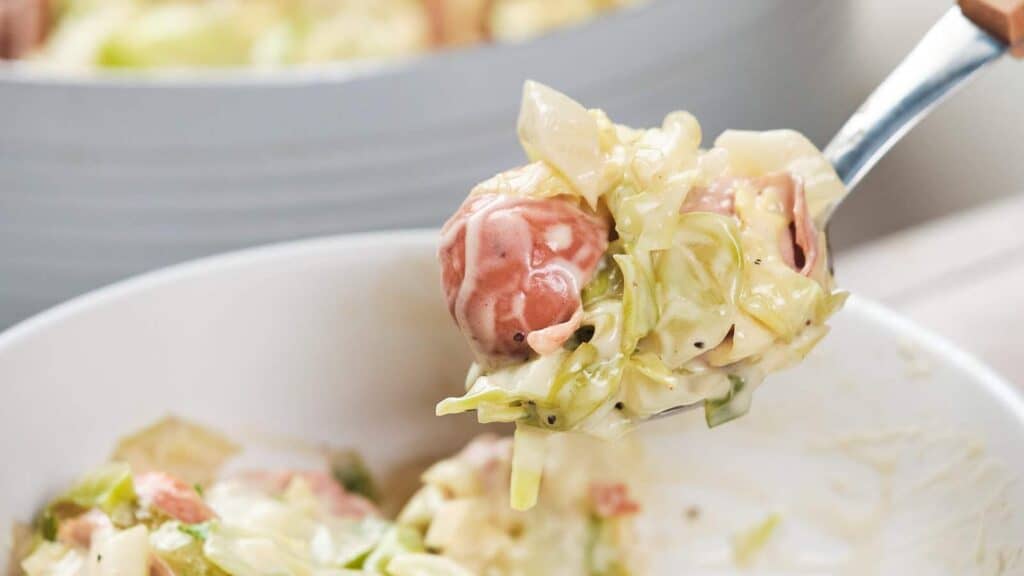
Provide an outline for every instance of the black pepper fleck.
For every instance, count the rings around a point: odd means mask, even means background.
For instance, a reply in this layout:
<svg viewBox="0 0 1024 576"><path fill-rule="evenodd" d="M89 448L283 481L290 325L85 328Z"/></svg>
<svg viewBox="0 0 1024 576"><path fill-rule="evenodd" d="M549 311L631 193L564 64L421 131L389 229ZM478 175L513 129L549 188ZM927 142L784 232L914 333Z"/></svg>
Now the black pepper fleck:
<svg viewBox="0 0 1024 576"><path fill-rule="evenodd" d="M808 319L808 320L805 321L805 326L810 326L812 323L812 321Z"/></svg>
<svg viewBox="0 0 1024 576"><path fill-rule="evenodd" d="M695 342L694 343L694 347L696 347L698 349L703 349L705 345L706 344L702 341L697 341Z"/></svg>
<svg viewBox="0 0 1024 576"><path fill-rule="evenodd" d="M754 264L757 265L761 265L762 263L762 259L760 258L758 258L754 260Z"/></svg>
<svg viewBox="0 0 1024 576"><path fill-rule="evenodd" d="M520 332L516 332L513 337L513 340L520 343L524 341L525 337L524 333Z"/></svg>
<svg viewBox="0 0 1024 576"><path fill-rule="evenodd" d="M548 415L547 417L547 421L549 425L554 425L558 418L554 415Z"/></svg>
<svg viewBox="0 0 1024 576"><path fill-rule="evenodd" d="M690 521L694 521L698 519L700 515L700 510L697 506L692 506L686 509L685 514L686 518Z"/></svg>
<svg viewBox="0 0 1024 576"><path fill-rule="evenodd" d="M595 334L595 327L590 325L585 325L587 326L582 326L574 332L574 337L578 342L583 343L590 342Z"/></svg>
<svg viewBox="0 0 1024 576"><path fill-rule="evenodd" d="M623 410L624 408L624 403L621 401L619 401L615 403L614 408L617 410Z"/></svg>

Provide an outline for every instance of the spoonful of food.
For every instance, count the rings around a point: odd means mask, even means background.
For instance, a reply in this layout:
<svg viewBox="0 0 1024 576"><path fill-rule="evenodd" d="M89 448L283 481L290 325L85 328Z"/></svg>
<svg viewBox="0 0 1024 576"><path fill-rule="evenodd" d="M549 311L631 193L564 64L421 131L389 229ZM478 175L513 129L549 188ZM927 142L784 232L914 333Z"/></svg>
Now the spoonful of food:
<svg viewBox="0 0 1024 576"><path fill-rule="evenodd" d="M513 508L532 507L539 486L546 434L572 431L603 437L617 437L640 423L700 407L709 426L716 426L746 414L758 385L770 374L799 363L828 332L827 321L847 297L834 286L827 232L829 218L846 193L904 133L947 94L1008 50L1024 51L1024 0L964 0L948 12L851 118L823 153L794 130L752 131L727 130L706 146L697 118L683 111L668 114L660 127L640 130L613 123L602 110L589 110L566 95L531 80L525 83L517 130L529 162L477 185L442 229L439 253L444 293L450 312L476 356L463 394L438 403L437 415L475 411L478 421L516 423L511 491Z"/></svg>

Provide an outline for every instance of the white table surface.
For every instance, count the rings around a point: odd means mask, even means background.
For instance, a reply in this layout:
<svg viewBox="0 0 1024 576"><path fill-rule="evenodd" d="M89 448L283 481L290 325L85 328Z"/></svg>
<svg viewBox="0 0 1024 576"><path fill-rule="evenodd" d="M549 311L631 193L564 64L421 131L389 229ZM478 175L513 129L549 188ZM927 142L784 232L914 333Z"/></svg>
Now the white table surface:
<svg viewBox="0 0 1024 576"><path fill-rule="evenodd" d="M1011 381L1024 387L1024 340L1021 330L1024 325L1024 198L1022 194L914 228L836 255L836 272L839 285L852 292L880 301L906 315L917 323L942 335L982 359Z"/></svg>

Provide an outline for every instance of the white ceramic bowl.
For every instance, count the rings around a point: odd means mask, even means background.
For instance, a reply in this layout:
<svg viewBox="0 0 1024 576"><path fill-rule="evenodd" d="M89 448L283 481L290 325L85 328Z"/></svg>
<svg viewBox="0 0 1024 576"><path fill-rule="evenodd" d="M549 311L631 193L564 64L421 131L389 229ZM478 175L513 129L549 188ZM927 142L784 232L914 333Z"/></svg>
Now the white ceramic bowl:
<svg viewBox="0 0 1024 576"><path fill-rule="evenodd" d="M373 468L383 475L449 452L479 429L471 417L434 418L433 402L460 388L467 359L463 343L450 324L438 287L433 230L324 239L269 247L204 260L137 278L80 298L26 322L0 336L0 454L0 522L29 516L46 496L106 456L117 437L170 412L215 425L232 434L260 433L362 447ZM870 302L853 299L834 321L834 331L801 367L770 379L758 392L750 416L710 432L697 414L643 427L639 434L645 465L643 535L651 545L654 574L727 574L732 535L775 512L783 519L756 566L760 574L1020 574L1024 568L1024 485L1017 481L1024 471L1024 402L1017 391L965 354ZM684 511L695 506L702 510L698 520L687 520Z"/></svg>

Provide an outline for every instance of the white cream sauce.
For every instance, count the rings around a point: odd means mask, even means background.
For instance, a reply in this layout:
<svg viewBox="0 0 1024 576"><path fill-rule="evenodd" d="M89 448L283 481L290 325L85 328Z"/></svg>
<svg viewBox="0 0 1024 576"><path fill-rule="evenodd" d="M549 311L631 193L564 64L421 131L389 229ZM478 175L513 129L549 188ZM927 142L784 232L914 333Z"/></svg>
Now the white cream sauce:
<svg viewBox="0 0 1024 576"><path fill-rule="evenodd" d="M572 245L573 239L573 232L571 227L566 224L557 224L546 230L544 235L547 246L553 251L561 251L567 249Z"/></svg>

